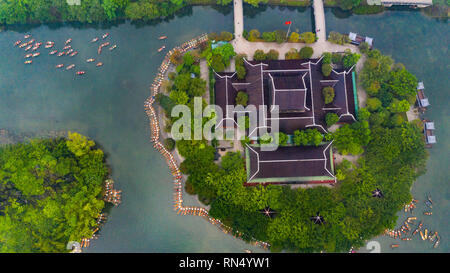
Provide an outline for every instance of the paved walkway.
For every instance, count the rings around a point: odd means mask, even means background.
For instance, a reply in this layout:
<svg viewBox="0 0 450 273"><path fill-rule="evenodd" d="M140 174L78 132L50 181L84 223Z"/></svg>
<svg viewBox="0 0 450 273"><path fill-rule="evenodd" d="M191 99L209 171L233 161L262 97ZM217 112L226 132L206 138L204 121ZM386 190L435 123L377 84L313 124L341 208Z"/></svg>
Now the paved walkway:
<svg viewBox="0 0 450 273"><path fill-rule="evenodd" d="M324 12L323 1L321 0L313 0L313 9L315 21L315 31L318 38L317 43L321 43L326 42L326 32L325 17Z"/></svg>

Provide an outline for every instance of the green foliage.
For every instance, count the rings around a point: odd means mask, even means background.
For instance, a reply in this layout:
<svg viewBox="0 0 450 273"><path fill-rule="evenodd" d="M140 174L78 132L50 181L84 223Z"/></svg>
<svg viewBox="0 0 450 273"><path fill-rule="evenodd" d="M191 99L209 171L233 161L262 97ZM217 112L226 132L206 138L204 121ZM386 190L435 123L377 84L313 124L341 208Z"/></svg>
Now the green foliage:
<svg viewBox="0 0 450 273"><path fill-rule="evenodd" d="M323 53L322 64L331 64L332 62L332 54L329 52L325 52Z"/></svg>
<svg viewBox="0 0 450 273"><path fill-rule="evenodd" d="M244 161L240 153L241 152L227 152L225 156L222 157L221 162L221 166L226 172L230 172L241 169L244 167Z"/></svg>
<svg viewBox="0 0 450 273"><path fill-rule="evenodd" d="M255 50L253 57L253 60L258 61L263 61L267 59L267 57L263 50L257 49L259 50Z"/></svg>
<svg viewBox="0 0 450 273"><path fill-rule="evenodd" d="M399 113L406 112L410 109L410 105L408 101L406 100L402 100L400 101L396 99L393 99L393 100L388 108L388 110L392 112L393 113Z"/></svg>
<svg viewBox="0 0 450 273"><path fill-rule="evenodd" d="M333 134L334 140L334 145L340 153L345 155L351 153L349 154L358 155L364 152L363 147L371 140L369 125L367 121L362 121L360 122L356 122L351 125L346 124L341 127Z"/></svg>
<svg viewBox="0 0 450 273"><path fill-rule="evenodd" d="M225 41L229 41L233 40L233 34L229 32L223 31L222 31L220 36L220 40Z"/></svg>
<svg viewBox="0 0 450 273"><path fill-rule="evenodd" d="M246 74L247 72L244 66L236 66L236 71L238 79L245 79Z"/></svg>
<svg viewBox="0 0 450 273"><path fill-rule="evenodd" d="M389 77L385 84L387 90L395 95L401 99L406 99L411 96L415 96L417 84L418 82L416 77L406 69L401 69L399 70L394 70L390 72Z"/></svg>
<svg viewBox="0 0 450 273"><path fill-rule="evenodd" d="M260 37L261 34L260 33L257 29L253 29L251 30L250 31L248 36L248 40L252 42L255 41L257 41Z"/></svg>
<svg viewBox="0 0 450 273"><path fill-rule="evenodd" d="M278 60L279 56L279 52L273 49L271 49L266 55L267 60Z"/></svg>
<svg viewBox="0 0 450 273"><path fill-rule="evenodd" d="M366 105L367 109L371 112L374 112L378 110L382 107L381 101L377 98L368 98L366 101Z"/></svg>
<svg viewBox="0 0 450 273"><path fill-rule="evenodd" d="M230 65L230 59L236 55L236 54L233 47L229 42L225 44L212 49L210 45L202 54L206 59L209 66L211 66L216 72L220 72Z"/></svg>
<svg viewBox="0 0 450 273"><path fill-rule="evenodd" d="M344 68L349 68L356 64L362 55L355 53L350 53L345 55L342 60Z"/></svg>
<svg viewBox="0 0 450 273"><path fill-rule="evenodd" d="M300 35L296 32L291 32L291 33L288 40L290 42L299 42L300 40Z"/></svg>
<svg viewBox="0 0 450 273"><path fill-rule="evenodd" d="M335 124L339 121L339 116L337 114L333 113L327 113L325 117L325 119L327 126L331 126Z"/></svg>
<svg viewBox="0 0 450 273"><path fill-rule="evenodd" d="M276 38L275 32L263 32L262 37L262 39L266 42L273 42L277 39Z"/></svg>
<svg viewBox="0 0 450 273"><path fill-rule="evenodd" d="M327 86L322 89L322 93L324 100L325 104L329 104L329 103L333 102L335 96L335 92L333 87L329 86Z"/></svg>
<svg viewBox="0 0 450 273"><path fill-rule="evenodd" d="M307 59L311 58L311 57L313 54L313 49L310 47L304 47L300 49L299 54L301 59Z"/></svg>
<svg viewBox="0 0 450 273"><path fill-rule="evenodd" d="M329 33L328 40L329 42L337 44L343 45L347 43L350 43L350 40L347 35L344 35L337 32L332 31Z"/></svg>
<svg viewBox="0 0 450 273"><path fill-rule="evenodd" d="M371 115L371 113L365 108L360 108L358 111L358 120L361 121L368 121Z"/></svg>
<svg viewBox="0 0 450 273"><path fill-rule="evenodd" d="M342 61L342 55L339 53L336 52L332 53L332 57L331 57L333 65L334 64L340 64Z"/></svg>
<svg viewBox="0 0 450 273"><path fill-rule="evenodd" d="M355 7L359 6L361 0L338 0L337 2L339 7L344 10L350 10Z"/></svg>
<svg viewBox="0 0 450 273"><path fill-rule="evenodd" d="M239 91L236 96L235 101L236 101L236 105L241 105L245 107L246 107L248 102L248 98L249 98L247 93L243 91Z"/></svg>
<svg viewBox="0 0 450 273"><path fill-rule="evenodd" d="M287 145L288 137L285 133L281 132L275 134L275 139L278 144L278 145L282 146L286 146Z"/></svg>
<svg viewBox="0 0 450 273"><path fill-rule="evenodd" d="M318 146L323 140L323 135L316 129L306 129L306 130L299 131L301 130L295 130L293 140L295 145L298 146L302 146L313 145Z"/></svg>
<svg viewBox="0 0 450 273"><path fill-rule="evenodd" d="M57 139L32 140L28 143L21 143L0 147L0 252L66 252L66 244L70 241L79 241L83 238L92 237L92 230L96 225L95 220L104 206L104 202L100 199L101 195L103 182L107 174L107 169L104 163L104 155L102 151L94 148L94 143L83 136L76 133L69 133L70 139L61 138Z"/></svg>
<svg viewBox="0 0 450 273"><path fill-rule="evenodd" d="M333 68L332 68L331 64L327 63L322 63L321 70L322 70L322 74L326 77L328 77L331 73Z"/></svg>
<svg viewBox="0 0 450 273"><path fill-rule="evenodd" d="M300 35L300 40L305 43L307 44L311 44L315 42L316 40L316 35L314 33L310 32L305 32Z"/></svg>
<svg viewBox="0 0 450 273"><path fill-rule="evenodd" d="M170 138L166 138L165 140L164 138L164 144L165 148L166 148L171 151L174 150L176 143L174 139Z"/></svg>
<svg viewBox="0 0 450 273"><path fill-rule="evenodd" d="M299 52L294 48L292 48L287 52L285 54L285 58L286 60L301 59Z"/></svg>

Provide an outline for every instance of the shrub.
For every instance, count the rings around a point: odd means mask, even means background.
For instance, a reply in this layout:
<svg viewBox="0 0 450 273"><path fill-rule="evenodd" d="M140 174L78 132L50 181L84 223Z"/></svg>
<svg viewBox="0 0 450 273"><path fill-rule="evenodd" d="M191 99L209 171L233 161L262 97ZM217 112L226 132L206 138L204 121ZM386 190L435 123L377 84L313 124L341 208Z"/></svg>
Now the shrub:
<svg viewBox="0 0 450 273"><path fill-rule="evenodd" d="M300 35L301 42L302 40L304 43L311 44L315 42L316 40L316 35L314 33L310 32L305 32Z"/></svg>
<svg viewBox="0 0 450 273"><path fill-rule="evenodd" d="M340 64L342 60L342 55L339 53L332 53L332 57L331 57L333 65L334 64Z"/></svg>
<svg viewBox="0 0 450 273"><path fill-rule="evenodd" d="M243 91L239 91L236 96L235 101L236 99L236 105L241 105L245 107L246 106L247 106L248 99L248 95L247 93Z"/></svg>
<svg viewBox="0 0 450 273"><path fill-rule="evenodd" d="M265 42L274 42L276 40L276 36L274 32L263 32L262 37Z"/></svg>
<svg viewBox="0 0 450 273"><path fill-rule="evenodd" d="M275 38L276 42L280 44L281 43L285 42L286 40L287 33L285 31L281 30L276 30L275 33Z"/></svg>
<svg viewBox="0 0 450 273"><path fill-rule="evenodd" d="M300 55L299 53L295 48L291 48L288 52L285 53L285 59L288 60L296 59L300 59Z"/></svg>
<svg viewBox="0 0 450 273"><path fill-rule="evenodd" d="M331 103L334 99L335 95L334 88L329 86L327 86L322 89L322 92L324 99L325 104L327 104Z"/></svg>
<svg viewBox="0 0 450 273"><path fill-rule="evenodd" d="M362 42L359 46L360 52L364 54L367 54L369 52L370 48L369 44L365 42Z"/></svg>
<svg viewBox="0 0 450 273"><path fill-rule="evenodd" d="M346 43L349 43L350 41L349 37L347 35L343 35L337 32L332 31L329 33L328 40L332 43L338 44L342 45Z"/></svg>
<svg viewBox="0 0 450 273"><path fill-rule="evenodd" d="M323 53L322 63L325 64L331 64L332 60L332 54L328 52L324 52L326 53Z"/></svg>
<svg viewBox="0 0 450 273"><path fill-rule="evenodd" d="M275 138L278 143L278 145L282 146L286 146L287 144L288 136L282 132L280 132L275 134Z"/></svg>
<svg viewBox="0 0 450 273"><path fill-rule="evenodd" d="M333 113L327 113L325 117L325 120L328 127L329 127L335 124L339 121L339 118L337 114Z"/></svg>
<svg viewBox="0 0 450 273"><path fill-rule="evenodd" d="M238 79L244 79L246 75L246 71L245 67L241 65L237 65L236 67L236 71Z"/></svg>
<svg viewBox="0 0 450 273"><path fill-rule="evenodd" d="M331 74L332 70L332 66L330 65L331 64L323 63L321 68L322 70L322 74L327 77Z"/></svg>
<svg viewBox="0 0 450 273"><path fill-rule="evenodd" d="M300 38L300 35L296 32L292 32L290 36L289 37L289 42L299 42Z"/></svg>
<svg viewBox="0 0 450 273"><path fill-rule="evenodd" d="M279 52L273 49L271 49L266 55L266 59L269 60L278 60L279 54Z"/></svg>
<svg viewBox="0 0 450 273"><path fill-rule="evenodd" d="M310 47L304 47L300 49L299 54L301 59L307 59L311 58L311 57L313 54L313 49Z"/></svg>
<svg viewBox="0 0 450 273"><path fill-rule="evenodd" d="M378 110L382 106L381 101L377 98L368 98L366 102L367 109L371 112L374 112Z"/></svg>
<svg viewBox="0 0 450 273"><path fill-rule="evenodd" d="M249 32L248 39L250 41L257 41L260 37L260 32L258 30L254 29L253 29Z"/></svg>
<svg viewBox="0 0 450 273"><path fill-rule="evenodd" d="M175 148L175 144L176 144L175 140L171 138L167 138L164 140L164 144L165 148L166 148L171 151Z"/></svg>
<svg viewBox="0 0 450 273"><path fill-rule="evenodd" d="M362 55L355 53L350 53L352 54L347 54L344 56L342 61L345 68L349 68L356 64Z"/></svg>
<svg viewBox="0 0 450 273"><path fill-rule="evenodd" d="M263 50L256 50L254 53L253 60L258 61L262 61L266 60L267 57Z"/></svg>
<svg viewBox="0 0 450 273"><path fill-rule="evenodd" d="M229 32L225 31L222 31L220 35L220 39L224 41L229 41L233 40L233 34Z"/></svg>

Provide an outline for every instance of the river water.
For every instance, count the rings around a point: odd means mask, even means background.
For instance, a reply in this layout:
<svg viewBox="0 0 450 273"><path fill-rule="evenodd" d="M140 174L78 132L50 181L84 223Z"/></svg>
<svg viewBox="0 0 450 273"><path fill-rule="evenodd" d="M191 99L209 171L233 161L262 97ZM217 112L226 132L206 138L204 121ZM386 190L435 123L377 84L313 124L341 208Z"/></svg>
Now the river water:
<svg viewBox="0 0 450 273"><path fill-rule="evenodd" d="M149 131L148 120L143 110L143 103L149 94L149 87L164 55L155 51L164 44L169 49L193 37L206 32L227 30L233 31L233 12L218 11L209 7L193 7L171 19L150 25L136 25L124 23L102 29L90 26L61 25L57 26L31 26L26 30L12 29L0 33L0 127L17 133L53 130L68 130L77 131L95 140L105 151L117 188L122 190L122 205L111 210L108 221L101 230L101 235L85 252L241 252L246 248L258 252L263 251L221 232L214 226L196 216L178 216L172 209L172 180L165 163L149 142ZM427 174L418 179L413 188L414 196L422 202L425 192L431 193L436 205L431 216L422 216L422 206L416 209L417 216L424 220L425 225L441 233L441 246L434 251L428 243L417 240L404 243L398 251L426 252L431 251L449 252L448 210L450 197L447 184L449 172L447 167L449 144L447 139L449 123L446 92L449 85L448 74L449 69L448 44L449 25L423 16L417 12L388 12L381 15L346 17L326 9L327 31L334 30L342 32L352 31L374 37L376 47L403 63L423 81L432 105L426 116L436 122L438 144L432 149ZM308 31L312 29L311 10L267 8L262 10L246 9L246 29L258 28L262 31L269 31L284 27L284 20L293 20L292 30ZM26 31L40 41L53 40L59 48L67 38L72 37L72 46L80 53L73 58L49 56L46 49L41 49L41 56L35 58L33 65L24 65L23 50L13 47L14 41L21 39ZM106 49L98 57L95 46L88 41L105 32L110 32L109 42L118 46L113 52ZM54 69L57 63L76 64L76 68L70 71ZM374 238L381 243L381 252L389 251L390 238ZM85 62L86 58L96 58L105 64L100 68ZM193 197L184 195L186 204L197 204ZM86 70L86 75L79 77L74 76L75 70ZM157 36L168 35L167 41L158 41ZM405 218L401 212L399 222Z"/></svg>

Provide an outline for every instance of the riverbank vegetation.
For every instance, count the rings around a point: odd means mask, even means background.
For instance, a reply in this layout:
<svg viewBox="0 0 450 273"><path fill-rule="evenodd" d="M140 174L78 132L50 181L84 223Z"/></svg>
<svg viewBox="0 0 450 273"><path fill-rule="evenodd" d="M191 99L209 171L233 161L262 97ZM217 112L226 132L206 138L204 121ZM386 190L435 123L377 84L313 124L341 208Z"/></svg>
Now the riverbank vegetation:
<svg viewBox="0 0 450 273"><path fill-rule="evenodd" d="M274 42L281 43L285 42L298 43L303 43L310 44L314 43L317 39L316 35L314 33L310 32L299 33L295 32L290 32L290 35L288 36L287 32L283 30L276 30L272 32L264 32L261 34L258 29L253 29L248 32L244 30L243 35L244 38L251 42Z"/></svg>
<svg viewBox="0 0 450 273"><path fill-rule="evenodd" d="M104 203L101 199L103 188L103 183L108 173L104 160L104 153L98 148L94 142L79 134L69 132L68 138L44 139L35 139L25 143L10 144L0 147L0 252L67 252L66 246L69 241L79 241L83 238L90 238L96 225L96 219L104 207Z"/></svg>
<svg viewBox="0 0 450 273"><path fill-rule="evenodd" d="M346 252L351 246L360 247L367 240L394 226L397 218L396 213L411 200L410 189L413 182L425 169L426 154L420 129L415 122L410 123L405 119L398 119L405 109L405 102L411 103L412 88L417 82L401 64L394 64L391 58L384 56L377 50L362 50L367 57L360 79L364 86L375 86L368 97L380 100L376 107L369 106L359 109L357 122L340 126L335 132L323 135L315 129L297 130L291 137L281 132L276 135L275 140L282 145L316 145L333 140L333 149L344 155L348 154L359 155L359 159L355 164L345 160L335 168L338 182L334 188L320 186L311 188L299 188L293 189L288 186L271 185L263 186L244 186L247 178L243 152L229 152L220 158L216 150L217 141L195 140L180 140L176 142L177 151L185 158L179 169L188 176L185 187L188 193L198 195L200 201L210 206L209 215L221 220L225 225L232 227L233 232L241 234L244 240L261 240L271 244L271 250L275 252L284 249L291 251L310 252ZM342 65L344 56L329 53L325 56L327 64L338 62ZM314 224L309 218L319 212L326 222L322 225ZM260 211L269 206L274 212L274 217L267 217ZM329 115L325 120L330 127L337 122L337 116ZM371 192L377 188L383 192L384 198L373 198ZM236 63L241 66L242 56L236 56Z"/></svg>

